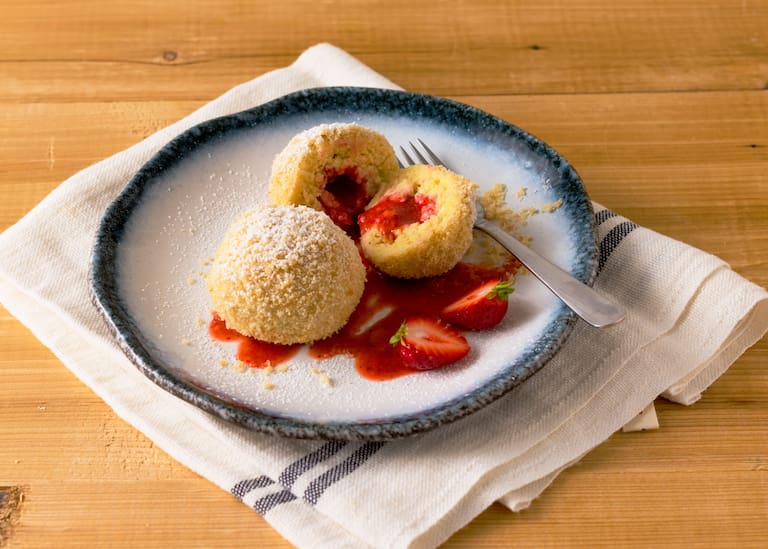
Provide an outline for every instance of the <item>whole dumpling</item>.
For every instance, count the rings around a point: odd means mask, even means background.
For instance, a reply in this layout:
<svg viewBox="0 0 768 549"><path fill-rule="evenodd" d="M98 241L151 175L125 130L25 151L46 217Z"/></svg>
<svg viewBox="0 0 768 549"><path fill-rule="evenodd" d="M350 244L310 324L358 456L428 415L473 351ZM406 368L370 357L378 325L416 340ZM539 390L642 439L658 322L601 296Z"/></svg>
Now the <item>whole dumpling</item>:
<svg viewBox="0 0 768 549"><path fill-rule="evenodd" d="M356 245L326 214L305 206L275 206L258 208L244 213L228 230L215 255L206 282L214 310L225 321L228 328L263 341L282 344L308 343L331 336L345 324L361 298L365 284L365 268Z"/></svg>

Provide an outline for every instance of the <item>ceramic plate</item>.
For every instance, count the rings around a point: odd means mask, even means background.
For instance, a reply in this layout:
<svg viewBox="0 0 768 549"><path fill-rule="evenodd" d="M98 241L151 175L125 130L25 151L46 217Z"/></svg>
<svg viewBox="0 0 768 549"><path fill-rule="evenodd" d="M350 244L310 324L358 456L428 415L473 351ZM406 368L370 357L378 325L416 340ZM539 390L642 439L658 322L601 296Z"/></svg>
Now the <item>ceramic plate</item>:
<svg viewBox="0 0 768 549"><path fill-rule="evenodd" d="M266 391L262 371L242 372L218 364L223 359L231 361L235 351L230 344L215 342L207 332L210 304L203 277L205 259L212 256L229 224L243 211L265 202L272 159L296 133L322 123L355 122L382 132L396 146L419 136L454 170L477 182L482 192L500 181L509 187L508 204L514 209L563 201L556 212L532 216L525 229L533 248L589 285L595 273L597 251L591 206L580 180L571 165L546 144L518 128L477 109L440 98L397 91L361 88L323 88L301 91L244 112L208 121L183 133L162 149L139 171L105 213L97 235L90 277L94 298L127 355L148 378L175 395L207 411L257 431L291 437L382 440L419 433L453 421L483 407L528 378L551 358L570 332L575 316L530 275L518 277L506 320L494 330L466 335L473 349L463 361L442 369L375 383L359 377L350 358L338 357L317 362L302 351L289 362L287 371L269 377L274 387ZM322 385L311 370L315 366L331 376L332 386ZM523 200L515 195L520 187L528 190Z"/></svg>

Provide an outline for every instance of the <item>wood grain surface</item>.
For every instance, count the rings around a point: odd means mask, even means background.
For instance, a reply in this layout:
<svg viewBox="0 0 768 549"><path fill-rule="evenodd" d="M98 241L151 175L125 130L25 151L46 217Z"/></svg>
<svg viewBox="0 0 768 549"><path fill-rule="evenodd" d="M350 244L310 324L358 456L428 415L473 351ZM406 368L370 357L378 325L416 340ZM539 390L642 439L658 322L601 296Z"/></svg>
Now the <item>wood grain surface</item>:
<svg viewBox="0 0 768 549"><path fill-rule="evenodd" d="M722 257L739 273L762 286L768 286L768 1L713 1L449 1L445 2L300 0L294 1L71 1L4 0L0 20L0 230L7 229L71 174L135 143L239 83L292 62L301 51L318 42L334 42L406 89L450 97L485 109L530 131L563 153L581 174L592 198L646 226ZM256 512L175 462L120 419L4 309L0 308L0 547L290 547ZM597 546L768 547L768 341L764 338L736 362L692 408L657 402L661 430L642 433L618 433L561 476L529 509L516 515L494 504L446 543L446 547L540 547Z"/></svg>

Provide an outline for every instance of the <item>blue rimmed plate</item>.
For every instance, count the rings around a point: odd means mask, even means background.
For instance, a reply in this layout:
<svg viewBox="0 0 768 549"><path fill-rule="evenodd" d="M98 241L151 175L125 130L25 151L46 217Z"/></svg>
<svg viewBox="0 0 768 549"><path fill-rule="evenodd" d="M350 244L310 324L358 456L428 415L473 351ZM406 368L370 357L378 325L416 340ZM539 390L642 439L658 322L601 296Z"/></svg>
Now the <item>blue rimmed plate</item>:
<svg viewBox="0 0 768 549"><path fill-rule="evenodd" d="M507 184L511 208L538 207L561 199L562 205L556 212L532 216L525 228L533 248L585 283L592 284L596 268L597 249L591 204L573 167L549 146L519 128L475 108L437 97L390 90L345 87L310 89L294 93L247 111L205 122L181 134L157 153L134 177L102 217L92 257L91 282L94 299L127 355L148 378L173 394L209 412L259 432L302 438L386 440L426 431L475 412L526 380L550 359L570 333L575 316L531 276L519 276L506 320L494 330L467 335L473 350L462 362L443 369L411 375L384 382L367 381L357 374L350 358L338 357L318 362L302 352L288 362L286 372L270 374L271 389L265 389L262 370L243 372L219 364L233 361L234 348L211 339L207 331L210 304L203 279L207 260L212 256L229 224L244 210L265 203L271 161L294 134L321 123L355 122L382 132L395 146L420 137L455 170L479 184L481 192L499 182ZM330 386L321 383L312 368L320 369L333 380ZM520 187L528 191L522 199L515 195Z"/></svg>

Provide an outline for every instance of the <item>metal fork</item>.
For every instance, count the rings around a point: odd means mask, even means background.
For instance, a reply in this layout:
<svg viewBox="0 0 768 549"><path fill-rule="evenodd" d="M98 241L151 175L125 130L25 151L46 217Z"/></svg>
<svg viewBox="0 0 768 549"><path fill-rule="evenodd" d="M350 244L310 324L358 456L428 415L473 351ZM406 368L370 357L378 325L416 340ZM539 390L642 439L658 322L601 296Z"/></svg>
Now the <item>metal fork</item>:
<svg viewBox="0 0 768 549"><path fill-rule="evenodd" d="M490 236L516 257L527 269L583 320L595 327L605 327L621 321L625 316L625 310L599 294L593 289L539 255L486 218L481 203L476 199L477 218L473 227ZM400 147L400 154L398 159L402 166L418 164L430 164L446 166L445 164L421 139L417 139L421 149L415 146L413 142L409 142L414 158L404 147Z"/></svg>

